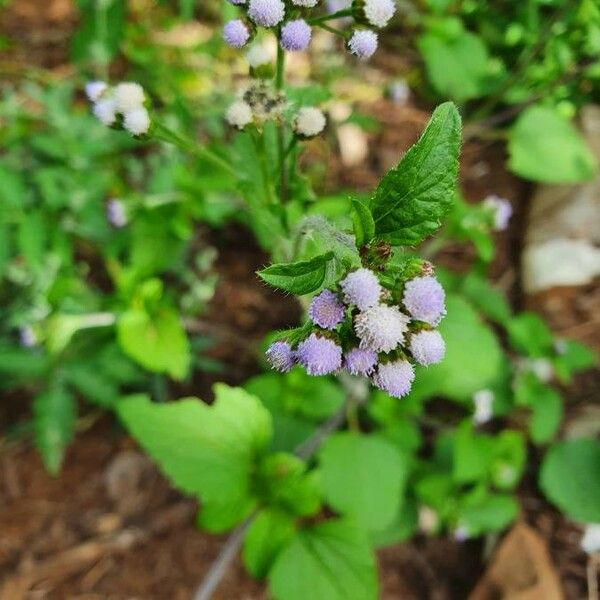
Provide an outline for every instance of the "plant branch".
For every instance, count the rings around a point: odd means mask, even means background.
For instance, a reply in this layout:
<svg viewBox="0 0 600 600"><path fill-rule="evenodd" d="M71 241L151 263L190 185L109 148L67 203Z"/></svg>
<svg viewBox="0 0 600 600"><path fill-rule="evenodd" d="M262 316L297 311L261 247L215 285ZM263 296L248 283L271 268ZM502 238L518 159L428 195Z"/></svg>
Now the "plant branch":
<svg viewBox="0 0 600 600"><path fill-rule="evenodd" d="M345 17L352 16L352 8L348 9L345 9L326 15L319 17L314 18L307 21L309 25L317 25L326 21Z"/></svg>
<svg viewBox="0 0 600 600"><path fill-rule="evenodd" d="M339 378L347 393L343 406L320 426L310 437L295 448L294 454L305 461L313 457L330 434L337 430L344 423L349 410L353 410L365 401L368 396L368 386L364 381L348 376L340 375ZM247 530L259 514L258 509L236 527L230 535L218 556L211 566L206 576L194 595L193 600L210 600L224 576L230 563L234 560L240 548Z"/></svg>
<svg viewBox="0 0 600 600"><path fill-rule="evenodd" d="M235 176L236 172L232 166L222 158L205 147L197 145L191 140L185 138L167 127L159 121L154 121L154 126L153 133L156 138L160 140L174 145L180 149L208 162L225 171L230 175Z"/></svg>

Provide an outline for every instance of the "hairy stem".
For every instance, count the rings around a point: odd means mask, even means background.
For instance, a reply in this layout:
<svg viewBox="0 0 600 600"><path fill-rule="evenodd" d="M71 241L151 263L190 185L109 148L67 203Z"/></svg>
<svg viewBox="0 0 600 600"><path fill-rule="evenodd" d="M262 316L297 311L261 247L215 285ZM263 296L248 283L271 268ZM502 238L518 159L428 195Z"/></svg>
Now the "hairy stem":
<svg viewBox="0 0 600 600"><path fill-rule="evenodd" d="M309 25L315 25L331 20L351 16L353 12L351 8L347 8L349 9L344 9L330 14L319 17L314 18L307 21Z"/></svg>
<svg viewBox="0 0 600 600"><path fill-rule="evenodd" d="M199 146L191 140L185 138L167 127L159 121L154 121L154 126L153 133L156 138L176 146L180 149L206 161L234 176L236 175L235 169L227 162L215 153L203 146Z"/></svg>
<svg viewBox="0 0 600 600"><path fill-rule="evenodd" d="M347 392L346 399L342 407L320 426L310 437L295 448L294 453L300 459L307 460L314 456L328 436L339 428L345 422L348 411L356 408L368 398L368 385L363 381L353 377L340 375L339 379ZM211 566L206 576L194 595L193 600L210 600L224 576L230 564L235 558L240 548L247 530L259 514L259 511L255 511L233 530L218 556Z"/></svg>

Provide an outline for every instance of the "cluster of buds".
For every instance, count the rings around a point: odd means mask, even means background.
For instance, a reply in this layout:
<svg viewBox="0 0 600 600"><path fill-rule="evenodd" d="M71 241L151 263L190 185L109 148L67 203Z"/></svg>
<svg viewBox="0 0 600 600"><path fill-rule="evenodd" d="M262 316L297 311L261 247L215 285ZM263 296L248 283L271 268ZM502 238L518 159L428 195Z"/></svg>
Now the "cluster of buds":
<svg viewBox="0 0 600 600"><path fill-rule="evenodd" d="M385 27L396 11L395 0L354 0L349 7L332 13L311 18L311 12L318 8L319 0L228 0L243 11L242 17L228 22L223 29L223 37L227 44L235 48L242 48L254 38L258 27L276 30L279 43L284 50L293 52L306 50L310 44L312 36L312 26L321 24L328 20L338 17L349 17L353 24L350 29L339 33L344 36L347 49L358 58L366 59L373 55L378 46L378 35L376 30Z"/></svg>
<svg viewBox="0 0 600 600"><path fill-rule="evenodd" d="M440 333L435 329L445 314L445 295L442 287L433 275L427 274L408 280L400 291L399 300L395 304L390 293L383 288L376 273L368 268L360 268L347 274L339 283L336 289L326 289L313 298L308 311L311 326L303 340L293 344L284 340L273 343L266 352L267 358L272 367L281 372L287 372L296 364L301 365L309 375L325 375L334 373L343 368L353 375L368 377L375 386L392 396L400 398L409 393L415 376L414 363L426 366L439 363L445 355L445 343Z"/></svg>
<svg viewBox="0 0 600 600"><path fill-rule="evenodd" d="M144 89L136 82L122 82L113 87L102 81L92 81L85 85L86 95L93 105L93 113L100 122L107 126L120 125L130 133L136 136L147 134L150 126L150 119L148 111L145 106L145 96Z"/></svg>
<svg viewBox="0 0 600 600"><path fill-rule="evenodd" d="M287 104L284 93L280 91L274 90L269 82L262 80L257 80L228 108L225 117L229 124L241 130L250 125L260 127L268 120L277 120L283 118ZM320 109L313 107L302 107L293 115L291 124L294 132L300 139L310 139L320 134L326 126L326 117Z"/></svg>

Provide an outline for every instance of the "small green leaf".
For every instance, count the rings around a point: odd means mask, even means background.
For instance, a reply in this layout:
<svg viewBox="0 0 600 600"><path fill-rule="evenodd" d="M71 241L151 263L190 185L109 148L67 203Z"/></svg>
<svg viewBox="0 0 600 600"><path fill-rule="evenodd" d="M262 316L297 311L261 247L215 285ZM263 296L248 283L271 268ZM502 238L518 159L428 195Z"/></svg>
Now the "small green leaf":
<svg viewBox="0 0 600 600"><path fill-rule="evenodd" d="M399 164L385 175L371 198L369 206L374 219L377 237L396 245L415 245L437 230L441 223L441 219L449 210L453 199L458 169L458 158L460 147L461 121L456 107L451 103L444 103L435 110L424 133L416 144L411 147Z"/></svg>
<svg viewBox="0 0 600 600"><path fill-rule="evenodd" d="M217 384L215 388L216 403L209 406L196 399L185 399L168 404L152 404L146 396L138 395L123 399L117 406L117 412L128 429L176 486L186 493L200 496L203 502L201 521L210 531L221 531L242 520L256 504L252 481L253 474L270 441L271 435L271 422L269 414L257 398L240 389ZM205 512L215 518L206 518Z"/></svg>
<svg viewBox="0 0 600 600"><path fill-rule="evenodd" d="M71 394L61 386L54 384L50 389L36 397L33 404L34 422L34 435L36 446L40 452L47 470L54 476L59 472L62 462L66 446L73 437L76 414L75 413L75 403Z"/></svg>
<svg viewBox="0 0 600 600"><path fill-rule="evenodd" d="M588 369L595 365L598 359L594 351L587 346L571 340L560 340L560 351L558 355L554 360L554 369L558 378L564 383L570 383L572 376L578 372Z"/></svg>
<svg viewBox="0 0 600 600"><path fill-rule="evenodd" d="M260 513L249 528L244 539L242 554L244 564L252 576L258 579L266 577L273 563L282 549L293 537L296 529L294 519L285 513L269 509Z"/></svg>
<svg viewBox="0 0 600 600"><path fill-rule="evenodd" d="M541 385L540 392L533 400L532 407L533 411L529 425L529 431L532 441L538 445L550 442L556 434L560 426L563 414L563 403L561 395L555 390L547 386Z"/></svg>
<svg viewBox="0 0 600 600"><path fill-rule="evenodd" d="M330 520L299 532L279 555L269 575L269 588L274 600L377 600L377 577L374 558L369 543L360 530L349 523L339 520Z"/></svg>
<svg viewBox="0 0 600 600"><path fill-rule="evenodd" d="M582 438L563 441L550 448L543 461L540 473L540 485L547 498L571 518L584 523L600 523L600 441Z"/></svg>
<svg viewBox="0 0 600 600"><path fill-rule="evenodd" d="M359 435L351 433L340 433L331 437L324 445L320 453L323 493L326 500L334 509L354 518L359 525L369 531L377 531L385 528L396 516L403 499L409 468L408 460L391 442L374 435Z"/></svg>
<svg viewBox="0 0 600 600"><path fill-rule="evenodd" d="M512 129L508 145L509 155L509 167L518 175L524 178L547 183L575 183L591 179L597 171L597 161L574 126L551 108L537 105L527 108L520 116Z"/></svg>
<svg viewBox="0 0 600 600"><path fill-rule="evenodd" d="M122 314L117 323L117 332L118 340L124 352L148 370L166 373L175 379L183 379L187 373L190 361L190 352L188 340L178 315L175 311L169 308L161 308L152 316L143 310L132 309Z"/></svg>
<svg viewBox="0 0 600 600"><path fill-rule="evenodd" d="M534 357L543 357L553 352L553 335L544 321L537 313L524 312L512 318L507 326L510 344L517 350L522 353Z"/></svg>
<svg viewBox="0 0 600 600"><path fill-rule="evenodd" d="M333 252L328 252L306 261L301 261L293 263L288 263L274 264L256 273L267 283L272 286L296 295L303 295L316 291L322 285L326 275L327 264L333 257Z"/></svg>
<svg viewBox="0 0 600 600"><path fill-rule="evenodd" d="M473 483L485 478L487 474L491 464L493 453L493 441L489 436L478 434L474 431L471 421L465 420L461 424L457 430L454 449L453 476L454 481L458 483Z"/></svg>
<svg viewBox="0 0 600 600"><path fill-rule="evenodd" d="M371 241L375 234L375 224L370 209L363 203L356 199L352 199L352 215L353 229L357 248L360 248Z"/></svg>
<svg viewBox="0 0 600 600"><path fill-rule="evenodd" d="M471 496L467 495L458 512L458 517L460 525L466 528L470 536L477 536L484 533L500 531L505 528L517 518L519 508L515 498L505 494L485 494L481 495L476 493Z"/></svg>

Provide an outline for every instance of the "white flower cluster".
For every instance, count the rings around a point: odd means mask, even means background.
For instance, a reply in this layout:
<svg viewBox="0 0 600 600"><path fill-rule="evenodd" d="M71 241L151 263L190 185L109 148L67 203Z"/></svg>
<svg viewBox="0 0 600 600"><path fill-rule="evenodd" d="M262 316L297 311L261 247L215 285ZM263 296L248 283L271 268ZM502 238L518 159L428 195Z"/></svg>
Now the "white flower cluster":
<svg viewBox="0 0 600 600"><path fill-rule="evenodd" d="M145 99L145 94L142 86L134 82L122 82L113 87L101 81L92 81L85 85L85 91L88 98L93 104L93 112L100 122L107 126L115 124L121 115L123 127L133 135L138 136L148 133L150 125L150 116L144 105Z"/></svg>

